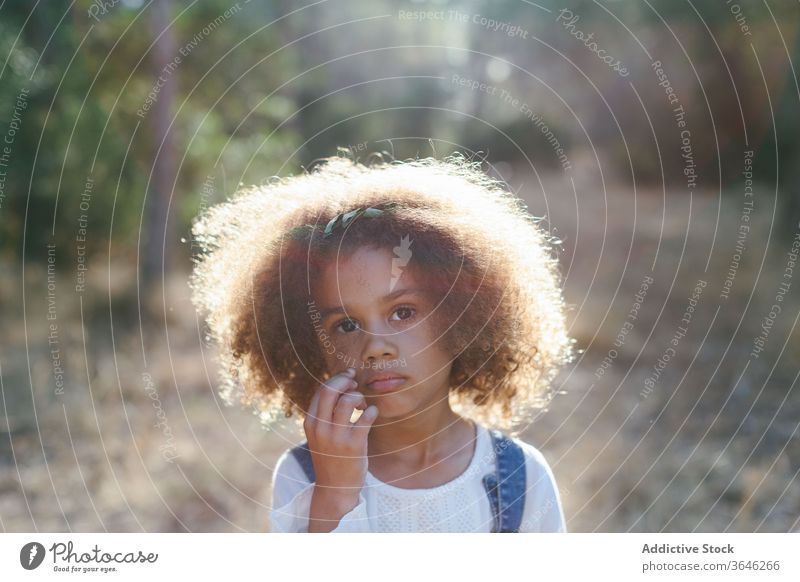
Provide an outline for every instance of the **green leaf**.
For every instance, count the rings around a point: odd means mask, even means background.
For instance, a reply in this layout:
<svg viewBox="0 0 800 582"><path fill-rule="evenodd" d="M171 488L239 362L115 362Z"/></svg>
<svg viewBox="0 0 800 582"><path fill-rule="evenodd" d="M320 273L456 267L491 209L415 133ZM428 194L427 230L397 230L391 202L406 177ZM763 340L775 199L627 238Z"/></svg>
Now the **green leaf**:
<svg viewBox="0 0 800 582"><path fill-rule="evenodd" d="M337 214L333 219L331 219L327 225L324 231L324 237L327 237L331 235L336 222L340 218L341 214Z"/></svg>
<svg viewBox="0 0 800 582"><path fill-rule="evenodd" d="M363 209L362 208L358 208L345 214L344 214L342 222L343 226L347 226L349 222L355 218Z"/></svg>

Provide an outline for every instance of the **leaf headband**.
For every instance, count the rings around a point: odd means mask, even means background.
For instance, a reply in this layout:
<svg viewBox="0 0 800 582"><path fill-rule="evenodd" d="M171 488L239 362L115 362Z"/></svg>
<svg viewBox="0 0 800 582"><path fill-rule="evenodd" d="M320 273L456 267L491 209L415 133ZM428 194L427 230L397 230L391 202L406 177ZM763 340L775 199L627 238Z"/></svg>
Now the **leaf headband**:
<svg viewBox="0 0 800 582"><path fill-rule="evenodd" d="M346 229L353 221L359 217L371 218L379 216L383 214L385 210L392 210L400 205L395 202L389 202L366 208L360 207L350 211L337 214L326 225L321 238L327 238L333 234L339 228ZM318 225L316 224L306 224L290 229L289 236L296 239L304 237L308 233L314 231Z"/></svg>

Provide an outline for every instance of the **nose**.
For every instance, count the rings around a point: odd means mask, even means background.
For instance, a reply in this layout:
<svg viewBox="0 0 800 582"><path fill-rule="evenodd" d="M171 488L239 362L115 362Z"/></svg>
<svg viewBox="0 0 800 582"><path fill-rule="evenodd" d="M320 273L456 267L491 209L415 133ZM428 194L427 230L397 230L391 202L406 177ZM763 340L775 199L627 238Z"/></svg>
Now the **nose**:
<svg viewBox="0 0 800 582"><path fill-rule="evenodd" d="M393 339L397 337L396 332L390 328L379 325L374 325L367 329L365 334L366 338L362 354L363 361L368 362L376 359L380 360L387 359L396 359L398 355L398 351L396 343Z"/></svg>

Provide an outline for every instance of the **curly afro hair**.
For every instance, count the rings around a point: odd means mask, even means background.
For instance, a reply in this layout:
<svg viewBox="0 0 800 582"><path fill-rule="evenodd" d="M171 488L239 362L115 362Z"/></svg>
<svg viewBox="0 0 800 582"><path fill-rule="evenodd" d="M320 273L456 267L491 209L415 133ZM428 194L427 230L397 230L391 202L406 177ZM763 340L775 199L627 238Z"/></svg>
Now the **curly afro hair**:
<svg viewBox="0 0 800 582"><path fill-rule="evenodd" d="M546 234L520 200L481 170L481 165L458 154L439 160L432 158L388 162L379 157L366 165L344 157L326 158L303 174L241 189L228 201L209 208L194 224L193 234L199 249L191 282L194 304L204 316L220 350L223 398L230 404L237 398L256 412L267 425L283 416L303 419L316 385L329 377L321 347L306 311L315 274L325 263L363 246L393 249L404 235L413 239L414 269L420 270L438 303L434 320L453 359L450 380L450 398L453 409L488 426L511 429L549 401L558 368L574 360L574 339L568 338L557 257L550 250L559 242ZM365 220L356 220L324 237L321 231L335 215L358 208L372 207L396 202L391 211Z"/></svg>

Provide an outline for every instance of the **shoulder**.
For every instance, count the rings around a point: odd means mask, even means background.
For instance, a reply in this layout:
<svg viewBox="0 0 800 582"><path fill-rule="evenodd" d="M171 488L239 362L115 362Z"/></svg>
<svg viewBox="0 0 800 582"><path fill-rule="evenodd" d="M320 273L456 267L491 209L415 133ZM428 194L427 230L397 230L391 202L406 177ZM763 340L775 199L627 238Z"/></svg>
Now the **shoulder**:
<svg viewBox="0 0 800 582"><path fill-rule="evenodd" d="M274 472L273 480L278 477L303 480L306 483L310 482L305 473L300 462L296 456L296 450L300 448L299 446L293 446L284 451L277 460Z"/></svg>
<svg viewBox="0 0 800 582"><path fill-rule="evenodd" d="M298 493L308 486L310 482L296 457L292 452L295 447L291 447L283 452L278 459L276 463L272 478L273 506L278 508L290 500Z"/></svg>
<svg viewBox="0 0 800 582"><path fill-rule="evenodd" d="M526 461L527 473L541 476L546 475L551 476L552 472L551 468L543 453L535 446L517 437L510 437L506 435L513 443L519 446L522 451Z"/></svg>
<svg viewBox="0 0 800 582"><path fill-rule="evenodd" d="M515 437L509 438L522 449L525 458L526 468L526 498L525 513L522 531L558 531L565 532L566 528L558 485L550 465L541 451L533 445Z"/></svg>
<svg viewBox="0 0 800 582"><path fill-rule="evenodd" d="M533 445L517 437L511 435L501 430L500 434L506 439L517 446L521 451L525 460L527 474L540 476L543 475L553 475L550 467L542 452Z"/></svg>

